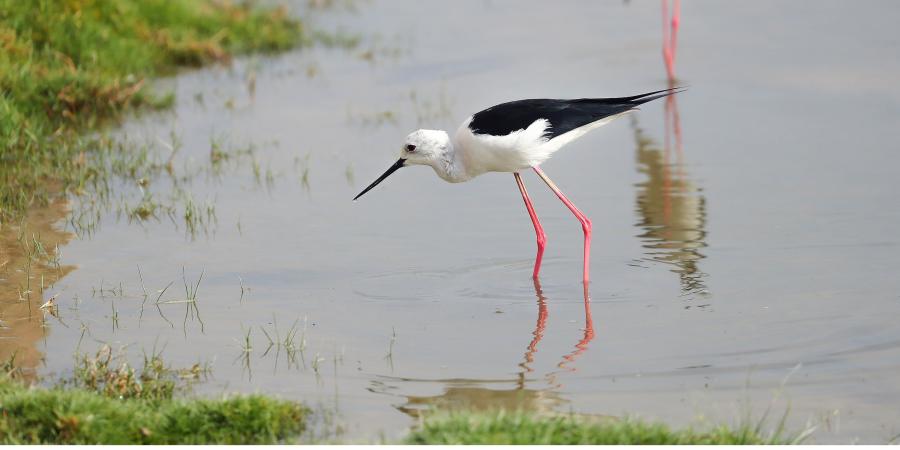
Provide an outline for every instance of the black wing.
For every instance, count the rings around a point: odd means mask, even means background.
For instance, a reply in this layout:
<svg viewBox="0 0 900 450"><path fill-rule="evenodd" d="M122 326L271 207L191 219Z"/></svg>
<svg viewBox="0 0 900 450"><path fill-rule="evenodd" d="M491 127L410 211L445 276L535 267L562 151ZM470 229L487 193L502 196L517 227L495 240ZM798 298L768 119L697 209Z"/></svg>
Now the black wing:
<svg viewBox="0 0 900 450"><path fill-rule="evenodd" d="M531 99L508 102L488 108L475 114L468 128L474 133L501 136L526 128L536 121L542 119L549 120L550 126L546 133L547 137L551 139L572 130L596 121L625 112L647 102L680 92L682 88L672 88L629 97L566 100L550 99Z"/></svg>

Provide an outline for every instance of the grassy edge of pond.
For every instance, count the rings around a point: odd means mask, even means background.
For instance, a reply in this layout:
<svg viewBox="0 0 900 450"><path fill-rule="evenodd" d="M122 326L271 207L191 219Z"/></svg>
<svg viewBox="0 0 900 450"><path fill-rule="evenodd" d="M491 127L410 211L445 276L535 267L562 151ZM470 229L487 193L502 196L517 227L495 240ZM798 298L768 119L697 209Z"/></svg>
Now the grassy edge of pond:
<svg viewBox="0 0 900 450"><path fill-rule="evenodd" d="M114 398L81 388L63 387L47 388L29 387L21 382L2 377L0 381L0 443L9 444L258 444L283 442L297 437L304 431L307 409L300 404L261 395L228 396L215 399L166 399Z"/></svg>
<svg viewBox="0 0 900 450"><path fill-rule="evenodd" d="M7 221L19 217L34 204L46 204L53 196L66 192L80 193L85 185L105 175L86 158L98 141L84 136L129 111L167 107L172 104L172 96L153 93L146 87L145 80L172 73L181 68L228 62L234 53L284 50L311 39L299 20L290 17L284 8L259 8L252 3L209 0L149 0L124 2L116 0L41 0L34 2L0 0L0 220Z"/></svg>
<svg viewBox="0 0 900 450"><path fill-rule="evenodd" d="M255 444L314 441L321 440L304 434L316 413L300 403L265 395L229 395L216 398L201 398L183 394L208 374L209 369L198 364L188 368L176 369L167 365L158 353L145 354L140 371L130 365L125 354L113 352L109 346L103 346L93 355L77 355L71 378L58 380L51 388L34 385L35 379L16 365L15 356L0 366L0 444ZM715 426L691 427L675 430L666 425L633 419L570 414L549 415L518 411L437 411L427 414L402 442L408 444L588 444L794 444L803 442L812 432L812 427L800 433L786 432L787 410L773 428L767 422L768 412L758 421L745 420L737 426ZM324 439L328 442L341 443L336 435Z"/></svg>
<svg viewBox="0 0 900 450"><path fill-rule="evenodd" d="M0 444L238 444L300 442L309 411L299 403L277 399L263 395L228 396L216 399L161 399L115 398L86 389L68 387L36 388L0 375ZM703 429L687 428L675 430L663 424L630 419L621 420L608 418L594 420L574 415L543 416L525 412L439 412L426 419L404 439L404 444L491 444L568 445L586 444L601 445L724 445L795 444L803 442L810 433L788 434L781 427L767 434L757 426L741 425L736 427L720 426Z"/></svg>
<svg viewBox="0 0 900 450"><path fill-rule="evenodd" d="M429 444L452 445L468 444L507 445L583 445L732 445L797 444L803 442L813 430L792 434L784 430L784 416L774 430L766 431L764 419L754 424L749 421L736 426L723 425L693 428L673 429L665 424L648 422L632 418L623 419L562 414L549 416L524 412L496 411L492 412L459 412L437 413L426 418L405 439L406 444Z"/></svg>
<svg viewBox="0 0 900 450"><path fill-rule="evenodd" d="M305 429L310 411L300 403L263 395L228 395L217 398L199 398L187 395L194 382L202 380L208 373L208 369L198 364L188 368L176 369L166 364L158 353L144 354L142 367L138 370L129 363L125 354L113 352L109 346L103 346L93 355L77 354L72 377L58 380L50 387L41 387L35 384L36 379L17 365L14 356L0 366L0 444L267 444L296 440Z"/></svg>

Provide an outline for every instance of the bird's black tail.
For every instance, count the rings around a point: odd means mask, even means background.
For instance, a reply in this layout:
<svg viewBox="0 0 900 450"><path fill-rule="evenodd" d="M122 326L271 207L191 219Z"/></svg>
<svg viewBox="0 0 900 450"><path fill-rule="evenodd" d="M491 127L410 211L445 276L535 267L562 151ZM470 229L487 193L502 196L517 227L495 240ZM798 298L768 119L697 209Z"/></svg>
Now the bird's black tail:
<svg viewBox="0 0 900 450"><path fill-rule="evenodd" d="M627 97L609 98L587 98L575 100L574 103L601 105L615 105L621 107L624 111L648 102L682 92L688 87L674 87Z"/></svg>

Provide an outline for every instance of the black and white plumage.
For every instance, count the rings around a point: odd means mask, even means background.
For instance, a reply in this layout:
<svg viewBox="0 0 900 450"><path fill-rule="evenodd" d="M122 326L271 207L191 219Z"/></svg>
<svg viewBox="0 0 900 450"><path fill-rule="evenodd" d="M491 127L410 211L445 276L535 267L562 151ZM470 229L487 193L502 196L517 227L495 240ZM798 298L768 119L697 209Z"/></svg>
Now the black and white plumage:
<svg viewBox="0 0 900 450"><path fill-rule="evenodd" d="M487 172L512 172L515 178L536 232L538 248L533 275L534 280L538 278L545 242L545 236L519 172L530 167L572 212L581 223L584 234L584 252L583 281L588 283L591 230L591 221L568 199L539 166L560 148L595 128L599 127L647 102L677 93L680 89L674 88L628 97L564 100L544 99L521 100L496 105L468 117L459 128L452 140L447 132L440 130L418 130L408 135L399 158L389 169L354 198L354 201L373 188L397 170L408 165L426 165L432 167L438 176L449 182L462 182Z"/></svg>
<svg viewBox="0 0 900 450"><path fill-rule="evenodd" d="M401 150L400 159L383 175L356 197L358 198L399 168L411 165L426 165L432 167L438 176L448 182L463 182L487 172L515 172L540 165L559 149L591 130L603 125L647 102L680 92L680 88L671 88L628 97L606 98L588 98L568 100L550 99L533 99L513 101L493 106L468 117L462 124L452 138L443 130L418 130L408 135Z"/></svg>
<svg viewBox="0 0 900 450"><path fill-rule="evenodd" d="M507 135L517 130L526 128L537 120L545 119L550 123L544 135L551 139L591 123L629 111L642 104L671 94L670 90L662 90L635 96L615 98L586 98L569 100L551 99L532 99L513 101L490 107L473 115L468 127L474 134L485 134L495 136Z"/></svg>

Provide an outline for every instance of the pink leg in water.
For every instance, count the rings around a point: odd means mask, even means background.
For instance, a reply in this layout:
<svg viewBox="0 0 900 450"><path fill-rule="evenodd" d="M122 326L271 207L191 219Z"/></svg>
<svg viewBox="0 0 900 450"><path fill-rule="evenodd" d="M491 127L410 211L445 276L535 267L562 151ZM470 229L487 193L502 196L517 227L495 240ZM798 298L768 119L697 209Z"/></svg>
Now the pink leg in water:
<svg viewBox="0 0 900 450"><path fill-rule="evenodd" d="M583 280L585 283L589 282L590 243L591 239L591 222L559 189L555 184L537 165L532 168L537 174L578 219L582 226L584 234Z"/></svg>
<svg viewBox="0 0 900 450"><path fill-rule="evenodd" d="M534 266L533 279L537 280L538 278L546 241L546 236L540 223L524 184L519 173L514 171L515 178L535 230L537 241L537 253Z"/></svg>

